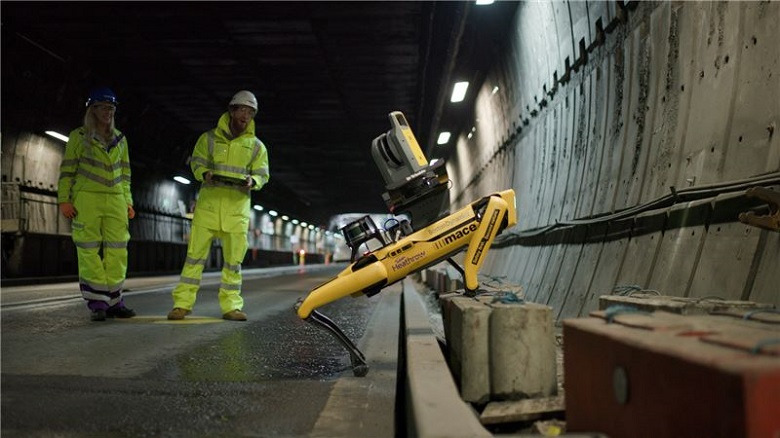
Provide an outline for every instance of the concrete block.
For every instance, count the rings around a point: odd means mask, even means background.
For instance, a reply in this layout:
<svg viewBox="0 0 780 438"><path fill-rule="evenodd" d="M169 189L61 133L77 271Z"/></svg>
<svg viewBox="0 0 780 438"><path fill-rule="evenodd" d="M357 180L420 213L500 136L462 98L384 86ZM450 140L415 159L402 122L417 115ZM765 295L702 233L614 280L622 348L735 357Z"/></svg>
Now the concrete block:
<svg viewBox="0 0 780 438"><path fill-rule="evenodd" d="M480 422L483 424L497 424L513 422L525 422L538 419L545 415L554 414L565 414L564 399L563 394L558 396L545 398L526 399L517 401L508 401L492 402L488 404L480 415Z"/></svg>
<svg viewBox="0 0 780 438"><path fill-rule="evenodd" d="M449 291L448 286L449 288L449 278L445 272L441 272L439 278L439 280L437 286L437 292L441 294Z"/></svg>
<svg viewBox="0 0 780 438"><path fill-rule="evenodd" d="M599 297L599 310L605 310L612 305L619 305L630 306L643 311L654 311L659 310L684 315L700 315L713 313L737 311L747 311L773 308L772 303L758 303L750 301L714 299L689 298L674 296L660 296L653 294L636 293L630 296L612 295L607 295Z"/></svg>
<svg viewBox="0 0 780 438"><path fill-rule="evenodd" d="M428 286L435 291L439 276L439 274L438 270L431 270L428 279Z"/></svg>
<svg viewBox="0 0 780 438"><path fill-rule="evenodd" d="M414 286L409 279L404 279L404 288L403 299L406 341L406 367L407 371L404 383L407 389L405 403L408 421L404 436L411 436L432 438L441 437L488 437L492 436L479 422L471 407L458 397L457 390L433 332L423 303L418 293L414 292Z"/></svg>
<svg viewBox="0 0 780 438"><path fill-rule="evenodd" d="M449 277L447 281L447 287L444 292L449 292L454 291L460 288L462 288L461 283L463 282L459 279L457 278L453 278Z"/></svg>
<svg viewBox="0 0 780 438"><path fill-rule="evenodd" d="M448 351L448 360L455 379L458 384L463 400L476 403L484 403L490 399L489 335L489 323L491 308L483 303L463 296L451 296L443 299L445 335L447 339Z"/></svg>
<svg viewBox="0 0 780 438"><path fill-rule="evenodd" d="M492 310L490 318L490 352L491 400L548 397L557 394L556 353L551 307L532 303L514 304L491 303Z"/></svg>

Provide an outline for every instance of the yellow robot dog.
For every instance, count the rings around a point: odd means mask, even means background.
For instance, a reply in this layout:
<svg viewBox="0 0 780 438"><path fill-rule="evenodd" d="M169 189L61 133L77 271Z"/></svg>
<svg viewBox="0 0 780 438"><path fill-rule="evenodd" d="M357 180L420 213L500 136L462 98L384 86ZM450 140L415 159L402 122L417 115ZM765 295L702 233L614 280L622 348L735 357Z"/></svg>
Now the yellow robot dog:
<svg viewBox="0 0 780 438"><path fill-rule="evenodd" d="M478 286L477 274L496 235L517 222L514 190L507 190L486 196L449 215L448 180L443 160L427 162L402 112L392 112L389 116L393 129L375 139L372 144L372 155L386 183L386 190L383 197L393 215L406 215L410 219L398 219L386 230L379 230L368 215L341 228L347 242L352 249L352 263L334 278L312 290L307 296L296 303L295 309L299 317L329 331L349 352L354 375L362 377L369 371L364 356L334 322L315 309L349 295L356 297L362 295L373 296L386 287L403 279L408 275L445 260L455 267L463 277L467 294L474 294ZM365 253L356 259L358 248L372 239L377 240L382 247ZM462 268L450 258L465 249L466 253Z"/></svg>

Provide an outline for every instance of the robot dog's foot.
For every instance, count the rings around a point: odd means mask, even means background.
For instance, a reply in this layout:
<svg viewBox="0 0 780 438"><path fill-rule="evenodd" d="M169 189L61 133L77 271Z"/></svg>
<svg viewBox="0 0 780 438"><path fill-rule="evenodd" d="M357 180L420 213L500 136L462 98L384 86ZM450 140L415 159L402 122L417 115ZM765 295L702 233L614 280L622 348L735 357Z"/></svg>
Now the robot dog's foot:
<svg viewBox="0 0 780 438"><path fill-rule="evenodd" d="M369 368L363 354L350 340L333 321L318 311L314 310L306 320L319 326L325 329L329 332L346 348L350 355L353 374L357 377L364 377L368 372Z"/></svg>

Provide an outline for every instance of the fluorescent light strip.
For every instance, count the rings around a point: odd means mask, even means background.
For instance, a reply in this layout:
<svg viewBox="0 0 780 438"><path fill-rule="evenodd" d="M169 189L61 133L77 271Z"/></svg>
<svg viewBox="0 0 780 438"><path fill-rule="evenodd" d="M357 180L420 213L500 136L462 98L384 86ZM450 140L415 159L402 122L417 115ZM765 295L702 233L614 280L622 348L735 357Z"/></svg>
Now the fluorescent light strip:
<svg viewBox="0 0 780 438"><path fill-rule="evenodd" d="M437 140L437 144L440 145L446 144L449 140L451 136L451 132L441 132Z"/></svg>
<svg viewBox="0 0 780 438"><path fill-rule="evenodd" d="M466 81L462 82L456 82L453 88L453 92L451 98L451 102L455 103L463 101L469 84L469 82Z"/></svg>
<svg viewBox="0 0 780 438"><path fill-rule="evenodd" d="M174 176L173 178L175 181L185 185L189 185L191 183L189 179L186 178L181 176Z"/></svg>
<svg viewBox="0 0 780 438"><path fill-rule="evenodd" d="M68 142L69 138L69 137L59 133L55 131L45 131L46 134L50 136L65 142Z"/></svg>

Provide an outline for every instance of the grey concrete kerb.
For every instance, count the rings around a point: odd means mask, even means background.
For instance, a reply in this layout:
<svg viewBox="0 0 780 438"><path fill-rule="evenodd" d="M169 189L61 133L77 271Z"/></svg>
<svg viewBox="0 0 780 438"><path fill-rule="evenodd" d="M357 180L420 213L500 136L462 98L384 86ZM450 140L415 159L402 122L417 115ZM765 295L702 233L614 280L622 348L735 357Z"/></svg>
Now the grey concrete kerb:
<svg viewBox="0 0 780 438"><path fill-rule="evenodd" d="M462 400L440 347L431 327L427 313L413 280L406 278L403 283L404 288L403 297L405 331L406 369L405 383L406 387L406 402L407 436L431 438L480 437L489 437L494 436L482 426L472 408Z"/></svg>

